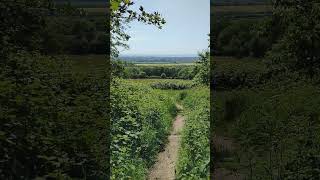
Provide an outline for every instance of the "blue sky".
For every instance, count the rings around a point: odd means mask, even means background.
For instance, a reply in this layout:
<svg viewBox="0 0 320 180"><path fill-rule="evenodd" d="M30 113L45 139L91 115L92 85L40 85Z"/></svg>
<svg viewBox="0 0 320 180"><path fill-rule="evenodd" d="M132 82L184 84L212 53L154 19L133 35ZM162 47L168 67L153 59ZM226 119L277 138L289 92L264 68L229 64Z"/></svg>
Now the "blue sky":
<svg viewBox="0 0 320 180"><path fill-rule="evenodd" d="M131 38L128 43L131 49L127 50L121 50L119 55L151 55L160 56L158 55L184 56L197 55L198 52L208 48L208 35L210 31L210 0L136 0L135 6L138 7L142 5L147 12L156 11L160 13L165 19L167 23L164 25L163 29L159 29L154 26L144 24L137 22L130 23L130 27L127 31Z"/></svg>

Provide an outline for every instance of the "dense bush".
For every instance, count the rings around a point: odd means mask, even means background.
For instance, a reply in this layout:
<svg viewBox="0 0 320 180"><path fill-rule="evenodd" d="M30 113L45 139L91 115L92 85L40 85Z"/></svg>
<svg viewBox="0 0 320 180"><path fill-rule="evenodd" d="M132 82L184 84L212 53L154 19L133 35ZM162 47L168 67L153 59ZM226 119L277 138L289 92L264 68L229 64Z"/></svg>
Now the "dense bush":
<svg viewBox="0 0 320 180"><path fill-rule="evenodd" d="M77 13L77 8L68 7L70 10L55 8L51 0L44 0L40 1L32 0L21 0L18 2L14 0L9 0L6 2L0 2L1 16L1 25L0 33L1 47L0 51L7 49L13 49L12 45L29 51L34 50L38 50L42 53L47 54L89 54L106 54L109 44L109 33L108 33L105 25L106 21L105 17L92 17L80 16L79 14L69 14L55 16L55 13L62 13L62 11L70 11Z"/></svg>
<svg viewBox="0 0 320 180"><path fill-rule="evenodd" d="M209 85L210 81L210 71L211 67L210 58L210 52L207 50L199 54L199 58L197 62L196 70L196 74L193 79L195 83L200 84Z"/></svg>
<svg viewBox="0 0 320 180"><path fill-rule="evenodd" d="M271 79L271 75L269 75L267 69L263 63L258 60L252 59L253 60L247 59L249 60L242 59L244 60L232 60L235 62L217 64L214 70L213 71L213 77L215 81L215 85L218 90L239 88L242 87L252 87L263 83Z"/></svg>
<svg viewBox="0 0 320 180"><path fill-rule="evenodd" d="M32 179L37 178L68 179L78 178L89 179L104 179L108 178L109 159L108 154L108 93L108 87L107 76L101 76L87 74L82 76L73 74L67 60L52 58L33 53L20 52L3 59L0 74L0 144L1 148L0 179Z"/></svg>
<svg viewBox="0 0 320 180"><path fill-rule="evenodd" d="M319 74L320 62L320 52L319 54L320 43L319 28L320 24L319 20L320 16L320 8L318 1L314 0L306 1L308 0L296 1L284 0L282 1L277 1L274 6L273 20L272 23L280 27L281 31L277 33L279 37L277 42L272 46L272 50L269 52L267 57L270 68L276 71L301 71L312 77Z"/></svg>
<svg viewBox="0 0 320 180"><path fill-rule="evenodd" d="M293 1L289 0L276 0L273 4L273 15L256 29L258 33L261 45L267 49L265 59L267 66L254 68L250 66L250 75L239 79L236 84L243 84L250 89L241 89L225 92L218 92L217 99L217 109L214 113L216 125L221 130L217 133L234 138L235 149L223 163L224 168L240 173L246 179L283 179L287 180L300 179L320 179L319 166L320 137L318 133L320 129L319 112L319 77L319 38L319 6L318 1L314 0ZM233 83L226 83L226 87L234 87ZM259 47L259 43L253 41L252 45ZM221 68L221 75L228 68ZM238 71L234 68L230 74ZM229 39L227 34L224 38ZM249 46L240 46L246 48Z"/></svg>
<svg viewBox="0 0 320 180"><path fill-rule="evenodd" d="M45 20L44 16L40 13L34 13L34 8L41 8L48 7L48 1L44 0L43 1L29 0L28 1L24 0L19 1L19 3L13 0L5 1L0 1L0 12L1 10L0 19L1 26L0 29L0 57L2 62L5 57L10 53L7 52L16 52L17 49L21 49L29 51L37 50L41 49L42 31L45 26Z"/></svg>
<svg viewBox="0 0 320 180"><path fill-rule="evenodd" d="M318 179L319 175L318 171L319 165L319 148L320 137L318 133L320 126L318 105L320 100L317 94L318 88L309 82L282 82L281 84L271 83L268 85L264 85L256 89L245 89L224 93L224 95L219 94L218 106L220 110L216 112L215 119L219 127L224 128L220 125L232 122L233 126L229 126L225 133L233 136L238 145L233 157L233 168L238 169L245 177L253 179L264 179L268 178L279 179L296 179L296 177L305 177L305 179ZM225 131L221 128L220 131Z"/></svg>
<svg viewBox="0 0 320 180"><path fill-rule="evenodd" d="M179 151L179 161L177 167L177 179L208 179L209 175L210 152L209 143L210 122L209 119L209 105L210 107L209 98L209 89L205 88L194 88L196 89L187 90L182 93L187 93L187 95L180 95L185 98L183 98L182 103L185 109L184 111L186 119L185 124L184 130L182 132L182 137L181 148ZM194 93L195 90L198 93Z"/></svg>
<svg viewBox="0 0 320 180"><path fill-rule="evenodd" d="M72 18L66 17L48 17L46 20L46 25L43 34L44 35L42 51L48 54L106 54L108 46L108 41L107 43L108 36L107 32L105 34L106 29L96 26L98 23L106 21L105 19L97 17L96 18L82 17L76 17Z"/></svg>
<svg viewBox="0 0 320 180"><path fill-rule="evenodd" d="M214 55L227 56L231 56L239 58L252 56L253 57L263 57L269 49L271 49L273 39L266 33L259 32L269 23L269 18L264 19L258 19L250 20L252 19L230 20L222 19L213 21L213 30L215 34L212 38L215 40L212 45Z"/></svg>
<svg viewBox="0 0 320 180"><path fill-rule="evenodd" d="M306 177L306 179L315 179L319 178L319 173L317 173L320 164L315 162L319 161L319 148L320 137L318 132L320 128L319 115L319 110L318 105L320 101L316 88L306 84L304 88L298 87L302 84L297 84L282 91L281 93L252 105L251 109L242 113L238 122L239 128L237 132L237 136L243 148L250 146L254 147L255 152L264 151L263 155L255 157L257 163L253 165L254 169L250 176L259 177L272 177L282 179L294 179L294 177ZM263 170L265 166L269 167L267 171ZM303 166L303 171L298 170ZM254 137L250 134L255 133Z"/></svg>
<svg viewBox="0 0 320 180"><path fill-rule="evenodd" d="M111 150L112 154L111 158L112 170L112 179L145 179L148 170L154 162L157 154L163 147L171 128L173 116L175 115L175 96L171 96L160 90L154 90L147 85L130 83L123 80L116 80L112 83L111 90L111 103L112 111L111 115L112 121L112 139Z"/></svg>
<svg viewBox="0 0 320 180"><path fill-rule="evenodd" d="M156 82L151 84L151 87L155 89L160 89L164 90L168 89L177 90L188 89L194 86L193 82L189 81L181 81L183 80L179 81L175 80L176 81L170 80L165 80L167 81L162 81Z"/></svg>

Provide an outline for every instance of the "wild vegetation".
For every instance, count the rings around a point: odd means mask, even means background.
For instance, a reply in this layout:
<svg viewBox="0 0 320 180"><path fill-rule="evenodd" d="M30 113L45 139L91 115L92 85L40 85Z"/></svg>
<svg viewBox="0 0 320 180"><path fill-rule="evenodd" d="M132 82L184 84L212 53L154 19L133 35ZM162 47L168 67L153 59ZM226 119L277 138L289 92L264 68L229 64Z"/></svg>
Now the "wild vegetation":
<svg viewBox="0 0 320 180"><path fill-rule="evenodd" d="M185 109L186 121L185 127L182 132L182 140L181 147L179 151L179 161L177 167L177 179L208 179L209 175L210 161L210 145L209 140L210 128L209 113L210 109L209 92L209 87L197 87L190 90L186 90L180 93L180 100Z"/></svg>
<svg viewBox="0 0 320 180"><path fill-rule="evenodd" d="M157 89L164 89L164 90L166 89L179 90L192 88L195 85L194 82L179 80L181 81L164 81L156 82L152 84L151 85L152 88Z"/></svg>
<svg viewBox="0 0 320 180"><path fill-rule="evenodd" d="M176 113L175 104L177 96L175 92L169 91L164 91L152 89L149 85L136 81L135 82L122 80L118 79L113 82L111 87L111 98L112 110L111 114L112 122L112 142L111 149L112 179L145 179L149 168L154 164L156 155L164 146L168 135L171 129L172 121Z"/></svg>
<svg viewBox="0 0 320 180"><path fill-rule="evenodd" d="M99 33L85 32L79 25L79 29L75 28L75 24L87 23L79 19L72 20L64 17L70 24L64 24L64 22L51 14L56 12L52 1L40 1L27 0L0 2L1 15L0 42L0 61L0 144L1 148L0 163L0 179L107 179L109 175L109 129L109 96L108 92L109 80L108 65L104 71L97 73L93 68L83 72L75 71L72 62L67 58L56 56L60 51L67 52L62 46L73 44L67 38L75 39L78 35L84 37L91 34L94 40Z"/></svg>
<svg viewBox="0 0 320 180"><path fill-rule="evenodd" d="M319 179L319 143L319 64L319 6L317 0L291 1L287 0L275 1L273 15L262 19L222 20L213 23L215 29L212 35L212 52L218 55L235 57L216 61L211 80L209 74L209 52L200 53L198 64L178 69L163 68L159 79L134 80L125 80L126 67L117 62L112 62L114 82L110 80L108 63L105 67L96 64L90 69L85 70L88 64L68 61L77 57L68 54L108 53L106 40L111 36L103 30L104 20L88 17L84 11L69 6L53 8L51 1L21 0L0 2L1 15L0 40L0 104L0 147L0 179L109 179L109 157L111 156L112 179L137 179L146 177L149 168L154 163L156 155L164 146L176 112L175 103L183 105L186 122L182 135L182 141L177 168L177 179L207 179L209 159L209 123L208 86L210 82L217 91L213 94L214 112L210 123L215 125L214 132L218 135L230 138L234 143L233 147L226 152L211 151L217 161L213 165L235 172L248 179ZM138 12L130 11L131 1L116 1L112 3L112 35L113 58L117 55L117 47L129 38L126 34L123 25L128 20L136 20L161 27L165 22L158 13L148 13L141 7ZM155 76L159 78L158 67L140 67L139 75L150 70L150 77ZM192 81L170 80L166 78L192 79ZM108 124L111 115L112 129ZM109 95L109 83L113 92ZM51 16L56 13L62 17ZM109 137L111 128L112 142ZM73 16L69 20L65 16ZM170 75L175 73L184 75Z"/></svg>
<svg viewBox="0 0 320 180"><path fill-rule="evenodd" d="M71 4L58 5L50 1L25 0L13 1L0 2L1 15L0 40L0 54L1 60L0 65L0 144L1 148L0 165L0 179L110 179L143 179L148 174L148 168L154 164L155 158L164 146L168 135L172 127L172 123L176 110L175 104L182 96L179 91L171 89L191 88L195 82L202 83L201 79L203 75L201 68L196 71L191 68L197 78L194 82L179 80L175 82L162 82L158 79L155 84L123 79L124 70L120 63L112 61L113 81L110 80L110 72L109 59L100 55L105 53L109 56L107 39L111 38L112 58L117 56L117 47L125 44L129 37L125 33L125 25L127 21L137 20L144 23L155 25L160 28L165 22L158 13L147 13L142 7L137 11L130 10L133 1L111 1L111 22L105 22L105 18L95 14L102 9L95 9L94 15L87 11L89 7L76 8ZM187 77L189 70L185 74L181 72L179 77L186 79L194 79ZM112 28L112 36L108 33L110 29L104 25L109 24ZM159 74L164 79L171 74L167 71L168 75ZM92 59L98 59L96 63L92 63ZM202 67L201 63L194 68ZM100 61L106 60L105 64Z"/></svg>
<svg viewBox="0 0 320 180"><path fill-rule="evenodd" d="M112 111L112 141L111 145L112 179L147 179L149 171L155 165L158 153L165 149L169 134L173 128L174 120L177 114L176 103L182 103L182 99L189 95L183 92L188 89L193 90L206 89L202 95L208 92L208 83L209 75L204 73L209 69L204 64L209 62L209 53L201 54L199 63L191 66L181 65L150 65L146 66L136 65L117 60L117 45L123 45L127 37L124 33L124 28L121 25L114 33L113 37L123 37L121 38L114 38L119 40L114 43L113 55L115 60L112 62L113 68L113 76L118 79L112 83L111 101ZM194 168L201 168L200 164L206 167L200 171L195 170L192 172L186 173L193 160L184 156L188 153L186 149L181 150L180 156L183 163L179 163L179 174L184 178L199 177L203 178L208 177L209 170L207 164L209 156L209 143L208 139L203 139L197 148L204 147L208 147L199 156L207 153L202 162L198 164ZM191 114L195 114L200 112L191 113L190 112L190 125L189 133L184 133L184 147L193 146L186 138L194 139L198 138L199 134L191 129L192 124L196 124L196 117L192 117ZM125 17L130 4L123 4L123 11L115 15L115 22L121 23L121 17ZM160 27L166 22L156 13L155 21L150 22ZM208 111L201 111L201 113L205 113L202 119L208 126ZM189 118L188 112L191 111L192 107L188 107L185 112L186 118ZM200 103L207 104L209 99L206 98L202 98ZM205 84L204 87L196 87L197 84ZM205 134L210 130L200 132ZM143 22L151 20L147 18ZM201 131L199 126L197 131ZM140 10L145 10L141 7Z"/></svg>
<svg viewBox="0 0 320 180"><path fill-rule="evenodd" d="M251 20L255 25L248 29L241 28L243 23L249 20L232 20L233 23L217 27L217 44L212 47L217 55L223 55L234 56L234 60L212 57L216 63L213 73L216 91L212 98L215 105L212 121L215 125L215 138L226 139L221 142L215 141L214 153L216 174L221 174L223 168L243 179L319 179L319 138L318 133L320 124L317 104L318 98L317 92L319 76L318 71L319 55L315 50L319 44L319 34L316 30L318 25L319 8L314 1L295 2L291 1L276 1L273 5L274 11L271 17L266 17L261 19ZM229 43L219 43L225 30L233 29L233 24L238 24L235 37L229 38L231 45L235 42L241 42L242 51L236 48L234 52L245 52L242 59L237 59L239 54L226 54L224 46ZM261 59L252 59L255 50L245 44L255 38L260 41L265 42L262 49L255 45L261 53ZM248 37L243 36L245 31L250 32ZM251 32L258 32L255 37ZM225 24L221 19L220 24Z"/></svg>
<svg viewBox="0 0 320 180"><path fill-rule="evenodd" d="M164 148L168 135L172 128L174 118L177 112L176 103L180 103L185 107L184 114L188 120L185 128L183 131L183 143L179 155L179 164L177 167L181 178L186 178L197 177L207 179L209 170L209 134L209 94L208 87L192 87L193 81L179 80L148 79L132 80L133 79L123 80L119 79L113 82L111 92L112 116L112 144L111 148L112 158L112 179L124 178L145 179L148 174L148 169L152 167L155 162L157 154ZM194 152L198 152L197 159L189 159L189 155ZM198 146L194 147L194 139L203 138L198 142ZM196 90L202 93L192 94L192 92ZM189 90L181 90L187 88L193 88ZM200 119L204 122L199 124ZM191 164L196 161L200 163ZM189 173L190 168L194 169Z"/></svg>
<svg viewBox="0 0 320 180"><path fill-rule="evenodd" d="M123 178L145 179L148 175L148 171L155 163L157 155L165 146L169 133L172 129L174 118L177 114L176 103L182 104L185 108L183 115L187 118L186 126L182 132L183 138L182 146L179 152L179 164L176 166L178 174L176 174L176 178L190 178L195 177L207 179L209 171L209 113L209 95L208 84L203 84L209 79L207 64L209 61L209 53L203 53L199 58L199 63L195 66L190 66L196 73L194 80L172 79L124 79L125 66L120 62L115 63L114 74L120 78L113 82L111 94L112 114L112 154L112 179ZM194 139L203 138L193 149L189 149L194 145ZM194 153L198 153L196 159L189 158L190 153ZM197 91L200 93L193 95L192 91ZM202 123L198 124L201 118ZM194 164L195 161L199 161L198 163Z"/></svg>

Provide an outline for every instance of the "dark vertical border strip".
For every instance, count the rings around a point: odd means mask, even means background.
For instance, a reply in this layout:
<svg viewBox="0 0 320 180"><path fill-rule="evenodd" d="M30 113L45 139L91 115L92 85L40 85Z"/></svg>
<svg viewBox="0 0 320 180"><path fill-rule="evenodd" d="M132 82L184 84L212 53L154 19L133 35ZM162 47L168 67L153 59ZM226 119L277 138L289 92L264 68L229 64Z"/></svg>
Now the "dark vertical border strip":
<svg viewBox="0 0 320 180"><path fill-rule="evenodd" d="M215 153L215 149L213 144L214 130L214 118L213 114L214 110L214 89L213 72L214 67L213 56L213 46L212 29L212 21L213 16L211 16L212 12L211 4L213 3L213 0L210 0L210 72L209 70L210 74L210 134L209 140L210 146L210 179L214 179L213 177L214 173L214 169L215 163L214 165L215 160L214 159Z"/></svg>
<svg viewBox="0 0 320 180"><path fill-rule="evenodd" d="M108 49L106 50L107 70L106 68L107 73L106 77L107 87L107 103L108 101L107 108L107 116L108 118L107 123L108 121L107 126L106 124L108 130L107 135L107 141L108 139L107 146L108 146L106 154L107 158L107 162L109 162L107 170L108 179L111 179L111 153L110 149L111 143L111 113L110 96L111 76L111 24L110 5L110 0L107 0L106 3L107 8L106 17L106 31L108 34L108 38L106 43L108 43Z"/></svg>

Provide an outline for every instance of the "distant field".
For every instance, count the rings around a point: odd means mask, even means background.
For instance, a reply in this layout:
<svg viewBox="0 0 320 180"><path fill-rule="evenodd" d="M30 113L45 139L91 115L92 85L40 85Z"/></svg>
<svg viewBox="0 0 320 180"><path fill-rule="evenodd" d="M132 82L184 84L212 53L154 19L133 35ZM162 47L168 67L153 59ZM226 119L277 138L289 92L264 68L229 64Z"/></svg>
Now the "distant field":
<svg viewBox="0 0 320 180"><path fill-rule="evenodd" d="M105 55L66 55L67 58L71 60L72 60L74 68L78 71L97 70L99 70L103 69L107 67L107 58L109 58ZM167 63L169 62L160 63L156 62L158 63L135 63L135 65L140 66L186 66L191 66L196 64L194 63Z"/></svg>
<svg viewBox="0 0 320 180"><path fill-rule="evenodd" d="M198 58L199 57L194 57L188 56L190 57L172 56L120 56L119 58L124 61L129 62L135 64L175 64L187 64L194 63Z"/></svg>
<svg viewBox="0 0 320 180"><path fill-rule="evenodd" d="M195 63L137 63L134 65L141 66L182 66L180 65L191 66L197 64Z"/></svg>
<svg viewBox="0 0 320 180"><path fill-rule="evenodd" d="M74 69L77 71L89 71L94 70L98 71L105 70L107 67L107 58L109 58L105 55L67 55L66 57L71 60L72 60ZM215 63L216 63L217 68L221 68L230 65L238 65L236 64L247 65L254 64L259 65L263 64L262 59L252 58L247 58L239 59L231 57L226 57L219 56L215 57L211 57L211 60ZM191 66L196 64L194 63L167 63L163 64L159 63L155 64L150 63L152 64L134 64L137 66L151 66L149 67L158 66ZM158 79L147 79L150 81L155 81ZM147 80L134 80L137 81L143 81L145 82Z"/></svg>

